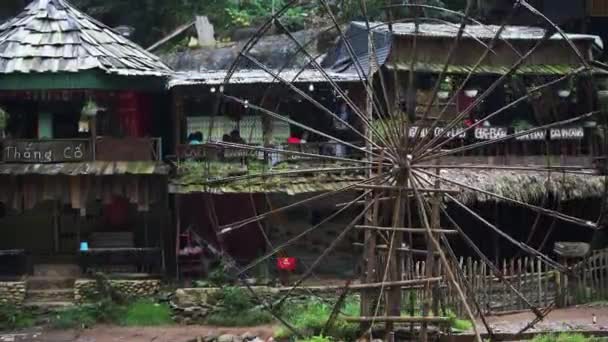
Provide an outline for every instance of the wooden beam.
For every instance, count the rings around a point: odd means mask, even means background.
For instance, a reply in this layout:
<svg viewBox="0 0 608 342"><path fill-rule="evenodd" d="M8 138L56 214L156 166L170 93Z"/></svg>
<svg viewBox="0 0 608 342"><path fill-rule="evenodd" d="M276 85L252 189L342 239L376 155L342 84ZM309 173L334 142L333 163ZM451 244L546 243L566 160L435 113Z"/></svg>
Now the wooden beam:
<svg viewBox="0 0 608 342"><path fill-rule="evenodd" d="M384 227L378 226L360 225L355 226L356 229L369 230L392 231L396 231L412 233L419 234L426 234L427 230L424 228L417 228L395 227ZM458 230L442 229L431 229L433 233L444 234L458 234Z"/></svg>
<svg viewBox="0 0 608 342"><path fill-rule="evenodd" d="M382 190L388 190L399 191L412 192L415 190L410 187L391 186L385 185L374 185L363 184L355 187L363 189ZM462 193L458 190L440 189L428 188L422 188L420 189L416 189L420 192L431 193L456 194Z"/></svg>
<svg viewBox="0 0 608 342"><path fill-rule="evenodd" d="M193 21L181 26L176 29L171 33L152 45L145 50L149 51L153 51L166 43L187 30L195 24L195 23L194 19Z"/></svg>
<svg viewBox="0 0 608 342"><path fill-rule="evenodd" d="M394 249L397 251L401 253L410 253L422 255L427 255L427 251L425 250L406 248L408 247L401 247ZM376 248L377 250L386 251L388 250L388 246L386 245L378 245ZM361 243L353 243L353 245L358 247L362 247L364 245ZM434 252L434 254L439 254L438 252Z"/></svg>
<svg viewBox="0 0 608 342"><path fill-rule="evenodd" d="M448 317L422 317L388 316L367 317L361 316L363 317L344 317L345 320L349 322L373 322L371 321L380 322L384 322L407 323L428 323L449 324L452 320Z"/></svg>
<svg viewBox="0 0 608 342"><path fill-rule="evenodd" d="M429 283L437 283L442 281L444 279L441 277L432 277L434 278L417 279L413 280L393 281L363 284L353 284L349 286L349 290L362 290L378 288L384 287L389 288L393 287L410 288L413 286L417 286L422 285ZM329 285L327 286L316 286L300 287L304 290L317 291L331 291L343 289L346 287L343 285ZM292 287L282 287L277 290L280 292L285 292L289 291Z"/></svg>

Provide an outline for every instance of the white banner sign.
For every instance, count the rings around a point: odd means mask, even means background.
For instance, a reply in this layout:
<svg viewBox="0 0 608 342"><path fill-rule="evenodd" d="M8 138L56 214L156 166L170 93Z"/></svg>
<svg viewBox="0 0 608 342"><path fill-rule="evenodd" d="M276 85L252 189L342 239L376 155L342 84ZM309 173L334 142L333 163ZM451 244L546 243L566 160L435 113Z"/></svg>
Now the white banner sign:
<svg viewBox="0 0 608 342"><path fill-rule="evenodd" d="M475 139L482 140L493 140L503 138L508 135L508 129L505 127L476 127L474 135Z"/></svg>
<svg viewBox="0 0 608 342"><path fill-rule="evenodd" d="M542 130L534 132L528 134L516 137L516 140L521 141L542 141L546 139L547 135L547 130ZM516 130L515 133L518 134L525 131L527 130Z"/></svg>
<svg viewBox="0 0 608 342"><path fill-rule="evenodd" d="M569 127L567 128L555 128L550 130L550 136L551 140L578 140L583 139L585 135L583 127Z"/></svg>

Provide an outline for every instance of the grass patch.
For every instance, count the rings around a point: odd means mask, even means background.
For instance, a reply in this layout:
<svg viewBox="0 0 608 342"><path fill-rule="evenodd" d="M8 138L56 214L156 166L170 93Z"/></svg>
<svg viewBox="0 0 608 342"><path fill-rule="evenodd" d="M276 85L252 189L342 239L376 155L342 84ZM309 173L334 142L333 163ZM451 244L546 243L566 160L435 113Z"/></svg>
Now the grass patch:
<svg viewBox="0 0 608 342"><path fill-rule="evenodd" d="M302 340L297 340L297 342L331 342L334 340L330 338L322 336L316 336Z"/></svg>
<svg viewBox="0 0 608 342"><path fill-rule="evenodd" d="M58 312L51 318L51 327L58 329L82 329L91 327L98 323L103 323L130 326L149 326L168 325L173 323L170 308L165 304L158 304L151 300L143 299L121 305L105 300L95 304L79 306Z"/></svg>
<svg viewBox="0 0 608 342"><path fill-rule="evenodd" d="M577 334L564 333L560 334L552 334L537 336L531 342L598 342L602 340L602 339L594 337L586 337L581 334Z"/></svg>
<svg viewBox="0 0 608 342"><path fill-rule="evenodd" d="M237 314L229 311L222 311L210 314L205 321L207 324L228 327L235 327L237 326L242 327L262 325L267 324L272 322L274 318L271 314L264 310L252 309Z"/></svg>
<svg viewBox="0 0 608 342"><path fill-rule="evenodd" d="M35 325L35 319L33 314L31 311L22 309L12 305L0 305L0 330L10 330L23 329L31 327Z"/></svg>
<svg viewBox="0 0 608 342"><path fill-rule="evenodd" d="M357 324L346 322L342 315L338 316L330 330L325 333L329 336L321 336L326 324L330 317L333 309L331 305L315 299L303 304L289 306L283 313L283 317L298 331L306 337L310 339L305 341L329 341L333 338L340 340L353 341L357 339L359 325ZM351 316L360 316L360 306L358 298L354 297L350 297L345 302L341 311L344 315ZM281 327L276 332L275 337L282 339L294 339L293 332L285 327Z"/></svg>
<svg viewBox="0 0 608 342"><path fill-rule="evenodd" d="M121 324L127 326L152 326L169 325L174 322L171 316L171 311L168 305L163 303L163 304L156 303L151 300L138 300L129 305L126 309L124 319L121 320Z"/></svg>

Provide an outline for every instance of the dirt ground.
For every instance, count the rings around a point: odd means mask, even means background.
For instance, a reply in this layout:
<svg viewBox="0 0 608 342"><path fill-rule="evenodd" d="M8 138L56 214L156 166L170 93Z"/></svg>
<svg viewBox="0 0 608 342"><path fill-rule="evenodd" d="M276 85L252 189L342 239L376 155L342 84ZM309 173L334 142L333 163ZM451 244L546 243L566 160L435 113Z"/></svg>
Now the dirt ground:
<svg viewBox="0 0 608 342"><path fill-rule="evenodd" d="M564 309L557 309L551 312L545 319L529 331L533 332L556 331L608 331L608 305L603 304L595 306L593 305L576 307ZM515 333L526 326L535 317L533 313L522 313L500 316L496 316L488 317L489 323L497 333ZM593 323L593 315L596 315L596 324ZM481 321L478 321L479 326L483 327Z"/></svg>
<svg viewBox="0 0 608 342"><path fill-rule="evenodd" d="M274 330L274 326L264 326L248 328L222 328L207 326L181 326L159 327L128 327L106 326L102 326L104 325L81 331L70 330L62 331L32 331L20 334L0 334L0 342L20 342L24 341L41 342L188 342L194 340L198 337L227 334L241 335L248 332L265 340L272 336Z"/></svg>
<svg viewBox="0 0 608 342"><path fill-rule="evenodd" d="M20 334L0 334L0 342L19 342L23 341L42 342L189 342L200 336L218 335L227 334L241 335L248 332L265 340L269 339L276 327L268 325L259 327L245 328L223 328L208 326L180 326L135 328L131 327L99 326L82 331L72 330L63 331L41 330L35 330ZM554 310L541 322L536 325L530 332L598 331L608 331L608 304L585 306ZM528 324L535 316L531 313L520 313L508 315L487 317L489 322L496 333L515 333ZM594 313L596 317L596 324L592 323ZM479 321L479 327L484 326Z"/></svg>

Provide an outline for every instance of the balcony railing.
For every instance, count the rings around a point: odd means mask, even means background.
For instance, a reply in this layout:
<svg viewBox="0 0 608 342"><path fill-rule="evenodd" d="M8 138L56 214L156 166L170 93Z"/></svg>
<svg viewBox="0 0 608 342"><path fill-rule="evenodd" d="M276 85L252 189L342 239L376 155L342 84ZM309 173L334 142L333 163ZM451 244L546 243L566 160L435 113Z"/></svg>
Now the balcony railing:
<svg viewBox="0 0 608 342"><path fill-rule="evenodd" d="M606 153L602 137L597 128L580 126L546 129L507 140L502 139L511 134L521 132L513 128L503 127L480 127L463 133L462 128L449 131L440 141L451 140L432 154L443 154L440 164L447 165L470 164L487 165L544 166L551 165L578 166L592 168L599 163L596 159ZM287 160L327 160L317 155L330 155L358 159L365 158L365 152L348 146L337 148L338 144L330 142L287 144L267 147L285 152L264 151L251 144L251 149L226 147L217 144L185 145L178 146L177 154L178 160L200 160L233 162L251 159L263 160L273 164ZM427 137L427 141L441 133L443 128L437 128L431 133L429 129L421 128L420 137ZM355 146L365 147L363 142L351 142ZM416 135L416 127L411 127L410 136Z"/></svg>
<svg viewBox="0 0 608 342"><path fill-rule="evenodd" d="M0 162L7 163L62 163L96 161L162 161L162 138L125 138L99 137L96 142L95 150L91 149L91 139L10 139L0 140L2 151Z"/></svg>

